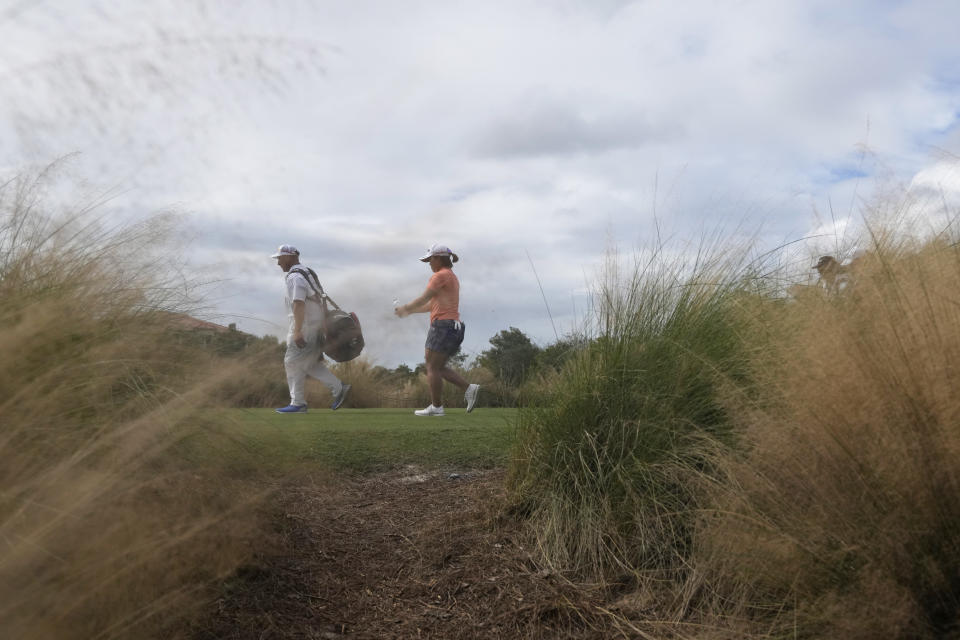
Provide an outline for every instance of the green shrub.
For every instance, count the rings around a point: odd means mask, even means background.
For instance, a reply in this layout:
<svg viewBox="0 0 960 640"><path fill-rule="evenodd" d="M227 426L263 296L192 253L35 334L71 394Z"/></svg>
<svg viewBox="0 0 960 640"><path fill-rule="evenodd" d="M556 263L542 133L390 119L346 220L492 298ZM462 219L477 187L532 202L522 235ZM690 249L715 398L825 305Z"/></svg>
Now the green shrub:
<svg viewBox="0 0 960 640"><path fill-rule="evenodd" d="M681 478L681 470L702 464L698 443L706 436L729 440L731 423L718 391L725 385L746 383L747 375L742 300L750 296L748 272L740 263L723 257L690 265L669 262L658 252L648 264L636 267L624 278L613 256L597 293L596 333L588 345L574 353L547 390L533 396L520 413L520 437L511 476L514 498L531 522L546 562L560 569L575 570L592 577L611 578L674 567L687 552L690 495Z"/></svg>

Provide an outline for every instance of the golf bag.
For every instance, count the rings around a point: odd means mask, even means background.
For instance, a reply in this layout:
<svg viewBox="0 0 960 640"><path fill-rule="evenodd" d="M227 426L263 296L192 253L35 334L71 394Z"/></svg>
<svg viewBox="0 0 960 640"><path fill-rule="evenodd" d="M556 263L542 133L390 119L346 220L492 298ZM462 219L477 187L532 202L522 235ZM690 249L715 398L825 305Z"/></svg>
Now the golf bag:
<svg viewBox="0 0 960 640"><path fill-rule="evenodd" d="M356 313L343 311L331 298L325 294L315 272L308 268L293 268L289 271L298 273L302 275L314 291L321 304L324 318L322 332L320 339L324 354L337 362L344 362L357 358L365 345L360 324ZM328 308L328 302L333 308Z"/></svg>

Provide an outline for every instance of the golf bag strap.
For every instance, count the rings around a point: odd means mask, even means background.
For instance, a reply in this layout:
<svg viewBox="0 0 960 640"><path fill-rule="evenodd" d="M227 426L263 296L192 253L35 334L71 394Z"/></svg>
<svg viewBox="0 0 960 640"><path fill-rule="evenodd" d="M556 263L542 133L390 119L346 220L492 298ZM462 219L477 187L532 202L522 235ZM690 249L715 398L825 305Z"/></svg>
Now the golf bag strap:
<svg viewBox="0 0 960 640"><path fill-rule="evenodd" d="M308 284L319 298L324 310L324 316L327 311L326 303L329 302L335 309L340 310L339 305L325 293L319 281L317 274L309 267L291 268L289 273L297 273L303 276Z"/></svg>

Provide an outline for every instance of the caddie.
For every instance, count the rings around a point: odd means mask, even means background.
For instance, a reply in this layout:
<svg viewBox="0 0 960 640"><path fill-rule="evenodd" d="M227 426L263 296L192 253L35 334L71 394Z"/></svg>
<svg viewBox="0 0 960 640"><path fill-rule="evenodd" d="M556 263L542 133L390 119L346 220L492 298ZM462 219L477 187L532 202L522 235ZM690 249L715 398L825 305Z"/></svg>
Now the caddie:
<svg viewBox="0 0 960 640"><path fill-rule="evenodd" d="M307 278L317 278L313 271L299 262L300 252L295 246L284 244L270 257L276 259L279 267L284 271L286 292L285 301L289 322L284 364L290 395L290 405L275 410L279 413L307 413L305 386L307 376L317 379L330 389L333 399L331 409L336 410L344 403L351 386L342 382L325 365L322 347L323 311L322 303L314 287L309 284Z"/></svg>

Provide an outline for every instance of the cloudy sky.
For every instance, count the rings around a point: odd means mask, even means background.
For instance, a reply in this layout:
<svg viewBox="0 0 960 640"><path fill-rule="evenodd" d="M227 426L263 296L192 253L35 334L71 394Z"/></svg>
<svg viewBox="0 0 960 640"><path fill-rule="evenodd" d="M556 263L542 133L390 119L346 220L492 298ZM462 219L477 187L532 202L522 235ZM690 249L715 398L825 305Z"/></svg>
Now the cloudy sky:
<svg viewBox="0 0 960 640"><path fill-rule="evenodd" d="M371 360L389 366L421 362L426 318L393 319L391 300L407 301L422 292L430 271L415 259L433 242L445 242L458 252L467 353L477 354L497 331L516 325L542 345L577 326L589 309L590 286L611 245L628 252L651 245L659 234L681 248L715 232L756 237L763 249L804 238L795 260L847 248L845 235L879 191L906 188L919 224L942 225L944 209L960 210L960 48L955 44L960 5L954 0L684 0L297 1L157 0L146 4L83 0L0 0L0 170L6 176L65 157L70 180L113 194L101 210L119 220L171 209L184 213L183 235L192 268L214 283L207 292L209 317L256 334L285 334L281 272L268 257L279 243L295 243L336 301L360 314Z"/></svg>

